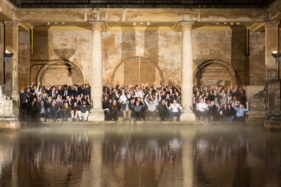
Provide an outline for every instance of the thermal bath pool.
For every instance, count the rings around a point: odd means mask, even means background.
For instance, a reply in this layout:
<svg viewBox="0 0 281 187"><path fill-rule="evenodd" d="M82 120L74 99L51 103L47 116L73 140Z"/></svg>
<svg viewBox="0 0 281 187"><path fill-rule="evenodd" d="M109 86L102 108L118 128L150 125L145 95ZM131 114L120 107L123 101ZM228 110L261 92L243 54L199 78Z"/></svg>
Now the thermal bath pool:
<svg viewBox="0 0 281 187"><path fill-rule="evenodd" d="M202 125L192 126L168 125L98 126L72 126L27 128L16 131L0 131L0 186L18 186L22 187L45 186L72 186L87 187L91 186L114 187L152 187L156 186L165 187L215 187L250 186L257 187L261 186L272 187L281 187L281 132L265 131L262 126L246 126L242 124L234 124L232 125Z"/></svg>

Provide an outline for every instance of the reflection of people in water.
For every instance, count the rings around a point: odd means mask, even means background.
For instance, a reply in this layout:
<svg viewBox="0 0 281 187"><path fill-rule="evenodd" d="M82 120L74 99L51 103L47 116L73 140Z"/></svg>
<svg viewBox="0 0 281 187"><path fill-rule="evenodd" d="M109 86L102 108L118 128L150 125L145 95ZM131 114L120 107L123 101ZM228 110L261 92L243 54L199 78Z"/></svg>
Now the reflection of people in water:
<svg viewBox="0 0 281 187"><path fill-rule="evenodd" d="M113 161L127 160L129 164L142 164L146 162L154 161L159 159L163 162L168 161L172 163L177 159L178 159L181 153L181 142L179 138L172 138L162 141L164 140L151 139L147 140L140 138L135 138L129 141L125 140L126 141L114 141L106 142L103 147L107 150L104 150L104 159L107 159Z"/></svg>

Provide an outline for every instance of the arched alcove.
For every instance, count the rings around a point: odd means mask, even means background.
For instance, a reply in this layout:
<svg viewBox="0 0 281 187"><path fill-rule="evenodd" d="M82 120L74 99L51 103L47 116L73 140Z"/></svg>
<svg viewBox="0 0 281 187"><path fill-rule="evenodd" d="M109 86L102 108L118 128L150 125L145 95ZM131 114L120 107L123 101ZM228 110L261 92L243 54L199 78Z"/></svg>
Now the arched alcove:
<svg viewBox="0 0 281 187"><path fill-rule="evenodd" d="M136 56L134 56L122 61L115 67L111 77L111 81L112 83L117 82L123 82L119 80L115 80L118 79L115 77L120 77L120 73L124 81L123 80L124 85L131 85L145 83L153 84L154 82L158 80L162 83L164 82L164 76L162 71L157 63L151 59L146 57Z"/></svg>
<svg viewBox="0 0 281 187"><path fill-rule="evenodd" d="M224 86L228 86L237 84L237 77L234 69L231 64L228 63L221 60L213 59L212 60L208 60L203 62L198 65L195 71L194 76L194 82L196 86L220 86L218 85Z"/></svg>
<svg viewBox="0 0 281 187"><path fill-rule="evenodd" d="M83 75L79 67L72 62L64 60L59 60L61 61L55 61L49 62L43 66L40 70L37 75L36 80L41 82L42 85L62 85L66 84L70 85L71 84L75 84L84 80Z"/></svg>

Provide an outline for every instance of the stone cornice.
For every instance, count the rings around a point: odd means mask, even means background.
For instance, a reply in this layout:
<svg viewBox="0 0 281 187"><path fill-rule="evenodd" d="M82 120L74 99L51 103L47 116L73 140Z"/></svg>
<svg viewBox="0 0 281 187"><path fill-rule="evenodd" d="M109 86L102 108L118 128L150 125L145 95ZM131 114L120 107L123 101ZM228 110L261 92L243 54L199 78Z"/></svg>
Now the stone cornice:
<svg viewBox="0 0 281 187"><path fill-rule="evenodd" d="M18 27L19 25L20 24L16 21L6 21L4 23L6 28L7 27Z"/></svg>
<svg viewBox="0 0 281 187"><path fill-rule="evenodd" d="M271 3L267 9L268 15L268 19L271 20L280 20L281 18L281 0L276 0L272 3Z"/></svg>
<svg viewBox="0 0 281 187"><path fill-rule="evenodd" d="M101 30L105 27L105 25L103 21L91 21L93 22L89 22L92 28L93 29L98 30L96 29Z"/></svg>
<svg viewBox="0 0 281 187"><path fill-rule="evenodd" d="M225 22L263 22L267 20L267 15L265 10L261 9L187 9L125 9L126 11L122 9L98 9L95 13L90 9L17 9L16 14L17 19L23 22L73 22L86 22L93 19L93 14L98 15L99 19L106 22L139 22L143 21L158 22L176 22L188 20L191 20L199 22L218 22L216 21Z"/></svg>
<svg viewBox="0 0 281 187"><path fill-rule="evenodd" d="M15 16L16 18L15 13L17 8L16 7L16 6L9 1L7 0L0 0L0 14L3 15L4 19L7 20L15 20Z"/></svg>

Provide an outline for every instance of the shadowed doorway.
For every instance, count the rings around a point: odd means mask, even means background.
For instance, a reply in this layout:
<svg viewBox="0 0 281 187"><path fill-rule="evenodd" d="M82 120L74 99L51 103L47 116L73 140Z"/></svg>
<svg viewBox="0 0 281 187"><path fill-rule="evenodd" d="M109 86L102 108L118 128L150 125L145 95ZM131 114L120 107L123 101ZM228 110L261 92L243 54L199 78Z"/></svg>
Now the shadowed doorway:
<svg viewBox="0 0 281 187"><path fill-rule="evenodd" d="M42 85L62 85L66 84L68 85L75 84L79 82L83 82L83 75L81 71L78 66L73 63L69 61L64 61L60 60L58 61L50 62L45 65L42 67L37 75L37 81L40 81Z"/></svg>
<svg viewBox="0 0 281 187"><path fill-rule="evenodd" d="M229 86L237 84L237 80L235 72L233 67L229 63L219 60L210 60L200 63L195 73L195 80L194 78L195 83L198 87L201 86L208 86L212 87L221 86L229 87Z"/></svg>

